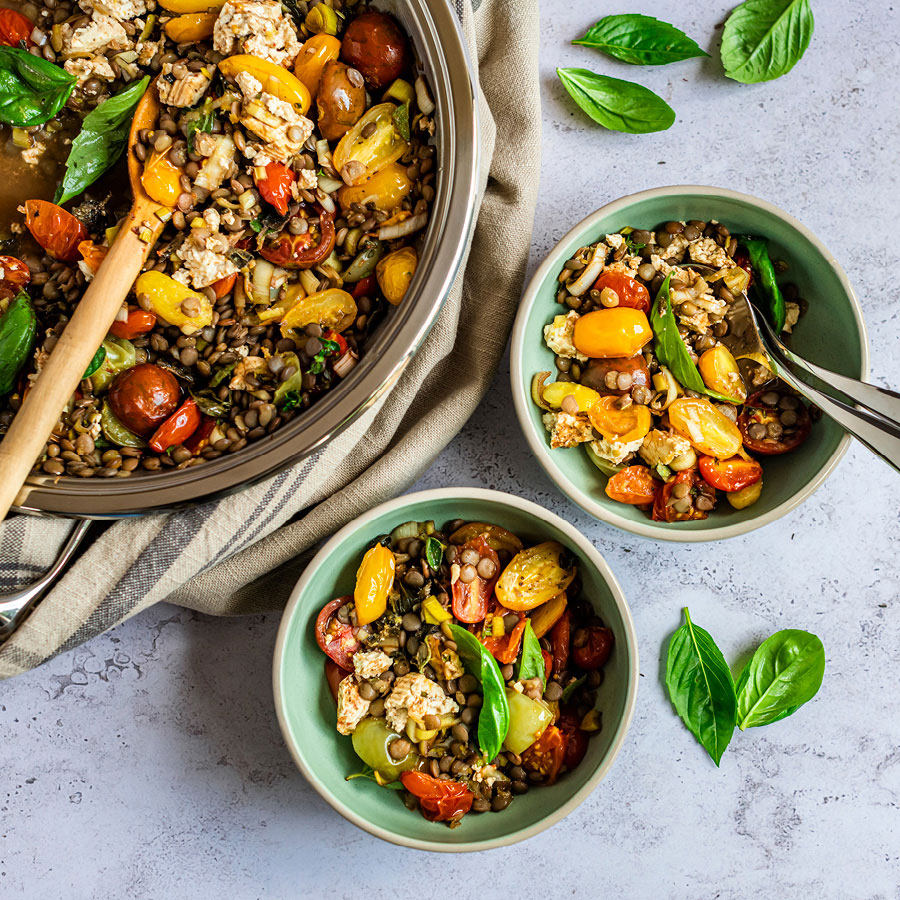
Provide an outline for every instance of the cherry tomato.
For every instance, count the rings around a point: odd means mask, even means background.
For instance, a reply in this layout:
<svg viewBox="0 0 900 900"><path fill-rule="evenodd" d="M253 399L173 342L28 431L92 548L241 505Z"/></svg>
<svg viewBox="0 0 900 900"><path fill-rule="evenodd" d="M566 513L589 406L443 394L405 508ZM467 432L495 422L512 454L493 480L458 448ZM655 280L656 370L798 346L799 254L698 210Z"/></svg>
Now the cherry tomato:
<svg viewBox="0 0 900 900"><path fill-rule="evenodd" d="M149 438L156 430L177 408L180 395L179 384L175 376L165 369L150 363L143 363L125 370L116 375L109 388L109 401L112 412L118 420L135 434Z"/></svg>
<svg viewBox="0 0 900 900"><path fill-rule="evenodd" d="M761 464L757 461L736 456L726 460L718 460L714 457L702 456L698 459L700 473L706 482L714 488L727 492L733 492L738 491L755 483L762 478L763 470Z"/></svg>
<svg viewBox="0 0 900 900"><path fill-rule="evenodd" d="M641 465L633 465L625 468L609 478L605 490L607 495L612 499L622 503L641 506L652 504L655 498L660 482L653 478L648 467Z"/></svg>
<svg viewBox="0 0 900 900"><path fill-rule="evenodd" d="M372 297L375 294L377 285L376 275L373 273L357 282L350 291L352 298L357 299L364 295Z"/></svg>
<svg viewBox="0 0 900 900"><path fill-rule="evenodd" d="M287 214L289 204L293 198L292 187L297 177L293 169L278 161L271 161L265 167L265 177L256 177L256 186L262 198L270 204L283 216Z"/></svg>
<svg viewBox="0 0 900 900"><path fill-rule="evenodd" d="M114 321L109 330L111 334L122 339L131 340L152 330L157 320L155 313L139 309L130 309L126 321Z"/></svg>
<svg viewBox="0 0 900 900"><path fill-rule="evenodd" d="M27 264L12 256L0 256L0 299L7 299L16 295L31 279L31 274Z"/></svg>
<svg viewBox="0 0 900 900"><path fill-rule="evenodd" d="M650 373L645 357L639 353L631 357L616 357L604 359L591 359L582 367L581 384L591 388L602 395L610 395L621 396L630 393L632 386L650 387ZM623 389L609 387L606 379L610 372L629 375L631 378L630 387Z"/></svg>
<svg viewBox="0 0 900 900"><path fill-rule="evenodd" d="M470 548L476 550L480 557L486 557L494 563L495 569L494 577L486 581L478 575L467 584L458 578L452 582L452 612L458 620L470 624L482 621L487 614L489 602L500 573L499 557L490 547L483 535L478 536L459 547L460 552Z"/></svg>
<svg viewBox="0 0 900 900"><path fill-rule="evenodd" d="M317 641L321 649L339 666L349 671L353 669L352 654L356 652L360 646L355 636L354 629L348 624L344 624L337 619L336 614L341 607L353 600L352 596L348 595L332 601L324 606L317 618L315 628Z"/></svg>
<svg viewBox="0 0 900 900"><path fill-rule="evenodd" d="M558 727L553 724L546 728L537 741L523 752L521 765L528 773L536 773L543 776L542 784L549 785L555 782L563 763L566 752L566 738Z"/></svg>
<svg viewBox="0 0 900 900"><path fill-rule="evenodd" d="M619 299L618 306L623 307L628 307L641 310L645 313L649 313L651 304L649 292L644 285L622 272L612 271L604 271L598 278L593 286L594 290L601 291L605 288L615 291Z"/></svg>
<svg viewBox="0 0 900 900"><path fill-rule="evenodd" d="M211 286L217 300L223 298L233 290L238 274L236 272L215 281Z"/></svg>
<svg viewBox="0 0 900 900"><path fill-rule="evenodd" d="M577 630L574 635L572 643L573 649L572 655L574 664L583 671L589 671L602 668L607 662L612 651L614 641L613 632L607 627L591 625Z"/></svg>
<svg viewBox="0 0 900 900"><path fill-rule="evenodd" d="M183 444L192 454L196 456L210 444L210 437L216 425L216 420L210 417L204 415L199 426L190 437L185 440Z"/></svg>
<svg viewBox="0 0 900 900"><path fill-rule="evenodd" d="M571 611L567 608L549 633L552 655L552 667L555 672L560 673L566 670L568 663L570 649L571 627Z"/></svg>
<svg viewBox="0 0 900 900"><path fill-rule="evenodd" d="M588 748L588 735L580 726L579 719L573 711L566 711L561 716L557 724L566 741L565 752L563 761L567 772L575 769L585 756Z"/></svg>
<svg viewBox="0 0 900 900"><path fill-rule="evenodd" d="M33 22L21 13L11 9L1 9L0 14L0 45L19 47L24 43L24 48L27 49L35 45L30 36L35 27Z"/></svg>
<svg viewBox="0 0 900 900"><path fill-rule="evenodd" d="M270 262L288 268L308 269L324 261L332 252L335 242L335 233L332 214L316 204L315 211L318 216L318 224L311 224L303 234L293 235L288 228L283 229L277 236L271 239L267 238L259 253Z"/></svg>
<svg viewBox="0 0 900 900"><path fill-rule="evenodd" d="M523 613L515 626L501 637L490 636L482 639L483 644L502 665L513 663L518 657L527 621Z"/></svg>
<svg viewBox="0 0 900 900"><path fill-rule="evenodd" d="M623 409L619 409L619 399L612 396L604 396L591 405L587 413L592 425L606 440L626 443L630 443L643 438L648 434L652 426L652 414L647 406L632 404Z"/></svg>
<svg viewBox="0 0 900 900"><path fill-rule="evenodd" d="M670 404L667 411L672 428L688 441L698 453L722 459L727 459L737 454L741 446L741 434L736 424L707 399L698 397L680 397Z"/></svg>
<svg viewBox="0 0 900 900"><path fill-rule="evenodd" d="M653 505L652 516L654 521L673 522L708 518L708 511L714 508L716 500L715 490L704 482L695 469L681 471L676 477L659 488ZM677 496L683 489L675 491L676 485L687 485L687 490L682 497ZM701 509L697 507L698 502L707 508Z"/></svg>
<svg viewBox="0 0 900 900"><path fill-rule="evenodd" d="M92 240L84 240L79 243L77 248L79 253L87 266L95 275L108 252L108 248L96 245Z"/></svg>
<svg viewBox="0 0 900 900"><path fill-rule="evenodd" d="M326 329L323 333L322 338L337 343L339 348L337 352L337 357L339 358L347 352L349 348L346 340L341 334L331 329Z"/></svg>
<svg viewBox="0 0 900 900"><path fill-rule="evenodd" d="M342 41L341 56L348 64L359 70L368 84L376 90L386 86L400 76L408 65L410 56L408 42L403 32L392 17L374 10L368 10L353 19L347 27Z"/></svg>
<svg viewBox="0 0 900 900"><path fill-rule="evenodd" d="M544 664L545 674L545 681L548 680L553 670L553 658L550 653L542 648L541 653Z"/></svg>
<svg viewBox="0 0 900 900"><path fill-rule="evenodd" d="M404 772L399 776L404 788L419 799L420 807L424 816L431 821L440 822L459 819L470 810L474 799L474 793L463 783L452 781L443 781L422 772L413 770Z"/></svg>
<svg viewBox="0 0 900 900"><path fill-rule="evenodd" d="M576 321L573 337L573 343L578 351L590 358L630 357L635 355L652 339L653 335L647 316L642 310L621 306L595 310L582 316Z"/></svg>
<svg viewBox="0 0 900 900"><path fill-rule="evenodd" d="M39 245L54 257L60 260L72 262L79 258L78 244L88 238L88 232L84 225L73 215L55 204L42 200L29 200L24 204L25 224Z"/></svg>
<svg viewBox="0 0 900 900"><path fill-rule="evenodd" d="M811 430L811 419L807 408L803 402L794 395L770 388L761 390L749 398L737 420L744 446L753 452L765 455L779 455L793 450L807 439Z"/></svg>
<svg viewBox="0 0 900 900"><path fill-rule="evenodd" d="M317 123L320 132L324 138L330 141L338 141L353 127L366 111L366 92L364 84L357 79L355 84L349 75L350 67L343 62L332 60L324 65L319 86L317 105L318 116Z"/></svg>
<svg viewBox="0 0 900 900"><path fill-rule="evenodd" d="M201 414L193 398L188 398L170 417L157 428L149 442L150 448L159 453L165 452L168 448L182 444L196 431L201 422Z"/></svg>
<svg viewBox="0 0 900 900"><path fill-rule="evenodd" d="M337 703L338 691L338 686L343 679L352 673L352 671L341 667L331 659L327 658L324 665L325 673L328 686L335 703Z"/></svg>

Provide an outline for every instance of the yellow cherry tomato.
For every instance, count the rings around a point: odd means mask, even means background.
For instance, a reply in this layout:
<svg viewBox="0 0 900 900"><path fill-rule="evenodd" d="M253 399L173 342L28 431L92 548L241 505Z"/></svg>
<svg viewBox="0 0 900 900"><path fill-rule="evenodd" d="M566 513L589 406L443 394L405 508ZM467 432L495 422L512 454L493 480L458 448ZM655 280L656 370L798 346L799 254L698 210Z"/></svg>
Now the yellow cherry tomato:
<svg viewBox="0 0 900 900"><path fill-rule="evenodd" d="M530 621L536 637L541 638L550 631L563 614L567 606L567 593L563 591L536 609L530 617Z"/></svg>
<svg viewBox="0 0 900 900"><path fill-rule="evenodd" d="M573 396L580 412L588 412L591 406L601 399L601 394L589 387L572 382L553 382L543 388L542 395L545 402L554 408L561 408L565 396Z"/></svg>
<svg viewBox="0 0 900 900"><path fill-rule="evenodd" d="M603 396L589 408L588 413L592 426L608 440L623 443L630 443L646 436L652 425L652 416L648 407L636 403L624 409L618 408L619 396Z"/></svg>
<svg viewBox="0 0 900 900"><path fill-rule="evenodd" d="M261 81L263 91L295 106L301 114L305 115L311 104L310 92L304 83L287 69L262 58L247 54L238 54L221 61L218 68L224 77L233 79L242 71Z"/></svg>
<svg viewBox="0 0 900 900"><path fill-rule="evenodd" d="M700 453L720 459L726 459L738 454L742 444L741 434L736 424L729 419L706 398L679 398L672 402L668 408L669 419L673 429L690 442L693 447Z"/></svg>
<svg viewBox="0 0 900 900"><path fill-rule="evenodd" d="M646 315L642 310L621 306L611 308L597 310L583 315L576 321L573 338L574 345L578 351L591 358L633 357L652 337L652 332Z"/></svg>
<svg viewBox="0 0 900 900"><path fill-rule="evenodd" d="M186 14L199 13L221 9L225 4L226 0L159 0L159 5L164 9L170 12L181 14Z"/></svg>
<svg viewBox="0 0 900 900"><path fill-rule="evenodd" d="M177 43L188 43L200 41L212 36L218 12L200 12L182 15L167 22L164 29L167 36Z"/></svg>
<svg viewBox="0 0 900 900"><path fill-rule="evenodd" d="M341 332L350 326L356 318L357 308L354 298L347 292L339 289L329 289L306 296L294 303L283 318L281 328L283 336L292 338L299 337L299 332L308 325L317 324L323 328Z"/></svg>
<svg viewBox="0 0 900 900"><path fill-rule="evenodd" d="M183 171L170 161L167 151L154 151L145 162L143 171L141 175L141 182L146 192L153 200L167 207L174 207L179 196L182 192L180 181Z"/></svg>
<svg viewBox="0 0 900 900"><path fill-rule="evenodd" d="M744 509L756 503L760 497L763 485L762 478L760 480L737 491L731 492L726 492L726 497L730 505L734 508L739 510Z"/></svg>
<svg viewBox="0 0 900 900"><path fill-rule="evenodd" d="M381 545L377 545L366 552L357 572L354 598L358 625L366 625L376 620L385 612L388 598L394 580L395 570L395 558L391 550Z"/></svg>
<svg viewBox="0 0 900 900"><path fill-rule="evenodd" d="M376 275L377 281L385 297L392 305L397 306L402 300L406 293L417 268L418 258L416 250L412 247L407 246L388 254L379 261L376 267Z"/></svg>
<svg viewBox="0 0 900 900"><path fill-rule="evenodd" d="M747 397L747 390L737 363L728 348L721 344L704 352L699 358L698 367L706 387L719 393L732 398L738 403L743 403Z"/></svg>
<svg viewBox="0 0 900 900"><path fill-rule="evenodd" d="M354 186L344 185L337 193L339 203L346 212L353 204L365 205L373 202L376 208L390 213L400 207L404 198L409 195L412 186L405 166L399 163L392 163L379 171L361 184Z"/></svg>
<svg viewBox="0 0 900 900"><path fill-rule="evenodd" d="M333 164L347 185L360 186L372 175L398 160L407 151L409 144L401 137L394 120L394 114L397 108L393 103L382 103L372 107L339 142L333 153Z"/></svg>
<svg viewBox="0 0 900 900"><path fill-rule="evenodd" d="M530 610L541 605L554 598L566 589L575 577L576 567L572 558L561 544L551 541L523 550L515 556L504 570L495 587L497 600L508 609L516 611Z"/></svg>
<svg viewBox="0 0 900 900"><path fill-rule="evenodd" d="M321 33L311 37L303 44L294 64L294 74L307 88L312 99L316 98L320 83L323 69L327 62L337 59L341 48L341 42L333 34Z"/></svg>
<svg viewBox="0 0 900 900"><path fill-rule="evenodd" d="M210 324L212 320L212 302L203 294L193 291L185 285L158 271L152 270L141 274L134 284L135 295L145 295L149 298L152 311L168 324L181 328L184 333L190 334ZM196 315L186 314L196 310ZM183 304L190 300L186 309Z"/></svg>

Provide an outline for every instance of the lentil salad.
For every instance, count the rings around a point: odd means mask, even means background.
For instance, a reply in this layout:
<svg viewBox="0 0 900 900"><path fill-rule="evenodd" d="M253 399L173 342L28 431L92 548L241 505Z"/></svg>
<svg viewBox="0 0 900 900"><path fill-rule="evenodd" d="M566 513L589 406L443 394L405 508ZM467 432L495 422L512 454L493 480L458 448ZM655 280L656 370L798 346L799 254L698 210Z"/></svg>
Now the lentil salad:
<svg viewBox="0 0 900 900"><path fill-rule="evenodd" d="M505 810L516 796L554 782L563 773L576 767L587 751L589 737L602 727L595 695L613 647L613 637L581 594L577 562L562 545L549 541L525 548L520 538L496 524L455 520L439 531L433 522L408 522L374 541L361 560L353 594L327 602L316 619L316 639L327 657L324 674L337 705L337 731L349 736L365 768L347 779L364 778L400 792L404 803L430 820L457 826L466 814Z"/></svg>
<svg viewBox="0 0 900 900"><path fill-rule="evenodd" d="M82 2L83 12L57 0L25 5L17 13L36 24L17 44L78 78L59 116L39 127L4 129L5 151L48 173L50 157L68 146L89 113L136 85L145 72L153 76L163 109L156 129L141 134L135 152L143 167L142 184L152 198L171 211L163 236L56 429L37 468L47 474L110 477L202 463L264 437L310 406L352 370L378 323L403 299L417 265L415 238L425 226L435 189L433 101L400 25L364 2L299 2L284 6L274 0L194 0ZM33 198L22 204L26 225L13 219L4 247L1 313L14 302L30 304L35 325L32 343L0 405L0 433L6 429L108 246L129 200L106 176L64 208ZM101 42L88 53L76 41Z"/></svg>

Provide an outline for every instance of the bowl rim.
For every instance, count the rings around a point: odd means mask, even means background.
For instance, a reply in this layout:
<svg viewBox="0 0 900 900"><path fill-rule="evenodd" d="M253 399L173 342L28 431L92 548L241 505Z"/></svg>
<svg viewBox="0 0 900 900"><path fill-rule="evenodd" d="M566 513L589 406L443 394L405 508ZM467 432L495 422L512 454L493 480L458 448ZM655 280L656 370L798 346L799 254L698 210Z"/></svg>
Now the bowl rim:
<svg viewBox="0 0 900 900"><path fill-rule="evenodd" d="M523 380L522 354L527 320L536 303L539 291L549 276L555 278L563 256L561 248L581 234L597 227L602 219L644 200L694 194L739 201L754 206L780 219L812 244L832 270L845 292L859 332L861 365L860 378L865 379L869 370L868 336L860 305L849 279L835 257L811 230L790 214L766 200L730 189L689 184L657 187L627 195L606 204L582 219L555 243L531 278L522 296L510 341L510 379L514 406L520 427L535 458L559 490L569 499L590 515L609 525L651 540L686 543L710 542L743 535L773 522L795 509L813 494L832 473L849 448L851 437L845 433L834 451L813 478L788 499L766 513L726 525L713 526L701 531L677 531L649 521L634 522L602 506L566 477L551 460L543 435L537 433L529 414L530 394Z"/></svg>
<svg viewBox="0 0 900 900"><path fill-rule="evenodd" d="M336 532L321 548L307 566L292 591L279 626L273 660L273 690L277 719L286 745L297 767L315 790L328 804L350 822L374 836L395 844L415 849L449 853L485 850L510 845L534 836L560 821L584 801L607 775L623 745L635 711L639 674L638 641L632 616L623 592L608 563L592 543L573 526L557 515L529 500L496 490L459 486L409 493L377 505ZM398 511L411 504L457 498L473 499L510 507L526 512L537 519L550 522L564 534L574 548L595 567L607 585L623 622L628 659L624 714L619 720L607 755L584 785L559 807L536 823L494 839L451 844L440 841L406 837L372 823L333 796L306 764L290 733L282 699L285 687L281 675L289 626L300 606L301 599L316 570L325 564L336 548L347 538L383 514Z"/></svg>

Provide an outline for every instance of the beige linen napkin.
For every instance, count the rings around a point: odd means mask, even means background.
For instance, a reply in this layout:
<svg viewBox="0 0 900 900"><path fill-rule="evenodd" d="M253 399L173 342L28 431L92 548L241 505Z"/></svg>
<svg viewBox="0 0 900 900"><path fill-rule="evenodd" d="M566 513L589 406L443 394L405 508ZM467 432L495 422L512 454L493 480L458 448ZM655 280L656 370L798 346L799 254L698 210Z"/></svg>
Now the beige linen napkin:
<svg viewBox="0 0 900 900"><path fill-rule="evenodd" d="M539 175L540 131L540 89L538 81L538 0L454 0L478 79L482 146L481 207L468 256L433 329L390 393L325 448L288 470L237 495L182 512L121 521L106 530L72 566L11 639L0 647L0 678L15 676L90 638L161 599L217 615L252 613L281 606L316 544L367 509L409 487L470 417L490 384L506 342L519 297L528 256ZM15 516L0 525L0 590L30 581L49 564L70 526L65 523Z"/></svg>

